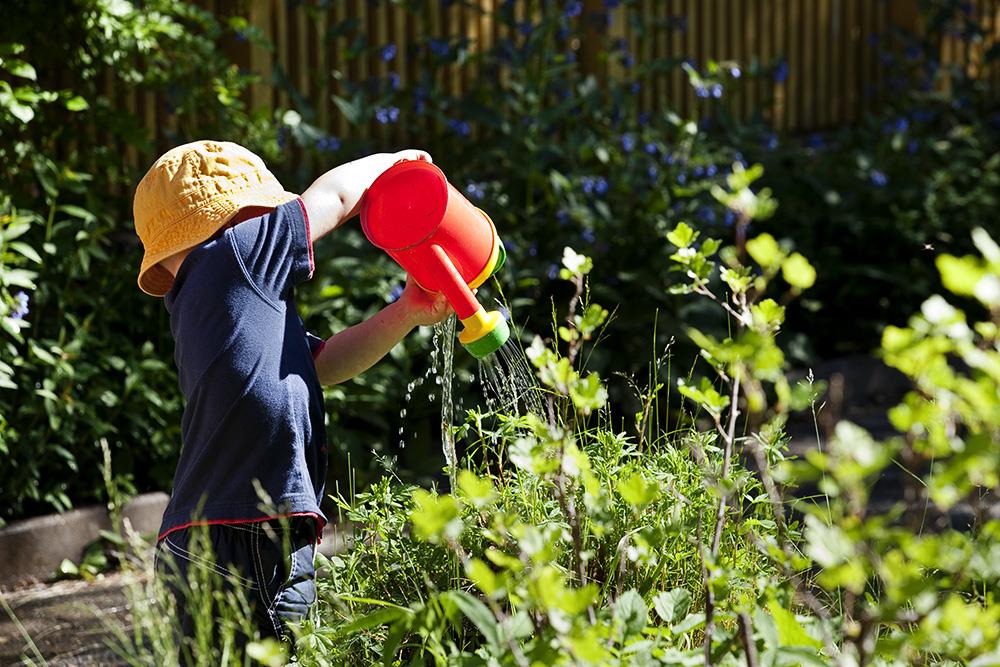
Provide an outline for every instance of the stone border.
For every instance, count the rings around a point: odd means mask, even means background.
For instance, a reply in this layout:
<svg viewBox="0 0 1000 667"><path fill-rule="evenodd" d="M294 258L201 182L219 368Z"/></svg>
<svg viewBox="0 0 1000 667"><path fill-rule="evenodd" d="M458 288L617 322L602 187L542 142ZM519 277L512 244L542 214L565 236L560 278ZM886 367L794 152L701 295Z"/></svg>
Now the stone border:
<svg viewBox="0 0 1000 667"><path fill-rule="evenodd" d="M52 578L63 559L79 562L87 545L98 539L102 530L112 530L112 524L106 508L102 506L90 506L59 514L50 515L13 522L0 530L0 590ZM134 530L140 533L156 533L169 497L163 491L138 495L123 508L122 517L129 520Z"/></svg>

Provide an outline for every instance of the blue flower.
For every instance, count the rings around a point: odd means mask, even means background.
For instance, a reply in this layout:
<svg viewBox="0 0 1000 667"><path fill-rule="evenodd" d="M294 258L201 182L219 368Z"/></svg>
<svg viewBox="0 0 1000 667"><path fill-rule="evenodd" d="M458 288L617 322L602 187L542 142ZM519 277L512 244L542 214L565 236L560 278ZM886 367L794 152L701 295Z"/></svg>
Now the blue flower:
<svg viewBox="0 0 1000 667"><path fill-rule="evenodd" d="M647 154L652 155L656 155L658 151L658 148L656 144L652 142L649 142L644 145L644 150Z"/></svg>
<svg viewBox="0 0 1000 667"><path fill-rule="evenodd" d="M808 138L806 143L809 147L817 150L822 148L824 144L823 137L817 133L812 133Z"/></svg>
<svg viewBox="0 0 1000 667"><path fill-rule="evenodd" d="M517 24L518 31L523 35L527 36L531 34L534 29L534 24L530 21L522 21Z"/></svg>
<svg viewBox="0 0 1000 667"><path fill-rule="evenodd" d="M599 177L596 181L595 186L595 192L599 195L604 195L608 190L608 183L603 177Z"/></svg>
<svg viewBox="0 0 1000 667"><path fill-rule="evenodd" d="M786 61L782 60L777 65L773 73L773 78L775 82L780 83L787 81L789 74L789 67Z"/></svg>
<svg viewBox="0 0 1000 667"><path fill-rule="evenodd" d="M919 148L919 144L917 140L911 139L908 144L907 150L911 154L917 153Z"/></svg>
<svg viewBox="0 0 1000 667"><path fill-rule="evenodd" d="M696 178L701 178L704 174L704 167L698 165L693 168L692 172L692 176Z"/></svg>
<svg viewBox="0 0 1000 667"><path fill-rule="evenodd" d="M555 279L558 275L559 271L557 265L553 263L550 266L547 272L547 276L550 280Z"/></svg>
<svg viewBox="0 0 1000 667"><path fill-rule="evenodd" d="M471 132L471 128L468 122L455 119L448 120L448 127L456 133L462 136L468 136Z"/></svg>
<svg viewBox="0 0 1000 667"><path fill-rule="evenodd" d="M482 200L485 195L485 189L481 183L469 182L466 187L466 194L478 201Z"/></svg>
<svg viewBox="0 0 1000 667"><path fill-rule="evenodd" d="M564 41L568 38L569 34L569 29L565 26L561 26L557 31L557 38L562 41Z"/></svg>
<svg viewBox="0 0 1000 667"><path fill-rule="evenodd" d="M30 296L23 291L19 291L14 297L17 302L17 307L14 309L9 317L14 320L18 320L23 319L30 311L29 306Z"/></svg>
<svg viewBox="0 0 1000 667"><path fill-rule="evenodd" d="M579 16L582 12L583 8L583 4L581 0L572 0L567 3L564 13L566 17L573 18Z"/></svg>
<svg viewBox="0 0 1000 667"><path fill-rule="evenodd" d="M604 0L604 5L605 9L609 10L613 10L617 8L621 4L621 0Z"/></svg>
<svg viewBox="0 0 1000 667"><path fill-rule="evenodd" d="M510 320L510 314L509 309L503 306L498 307L498 311L505 320Z"/></svg>
<svg viewBox="0 0 1000 667"><path fill-rule="evenodd" d="M395 285L391 290L388 296L388 301L391 303L397 301L401 296L405 288L401 285Z"/></svg>
<svg viewBox="0 0 1000 667"><path fill-rule="evenodd" d="M336 137L322 137L316 141L316 149L323 152L335 152L341 148L341 142Z"/></svg>
<svg viewBox="0 0 1000 667"><path fill-rule="evenodd" d="M870 177L871 182L877 187L883 187L888 184L888 179L886 175L882 171L878 170L872 170Z"/></svg>
<svg viewBox="0 0 1000 667"><path fill-rule="evenodd" d="M634 59L631 54L625 53L622 58L622 66L627 69L631 68L634 63Z"/></svg>
<svg viewBox="0 0 1000 667"><path fill-rule="evenodd" d="M680 185L684 185L685 184L687 180L687 175L683 172L677 175L677 181Z"/></svg>
<svg viewBox="0 0 1000 667"><path fill-rule="evenodd" d="M675 164L677 160L677 155L671 152L669 152L664 154L663 161L664 163L671 166Z"/></svg>
<svg viewBox="0 0 1000 667"><path fill-rule="evenodd" d="M629 134L625 134L621 136L621 141L622 147L625 152L631 152L635 147L635 139L633 135Z"/></svg>
<svg viewBox="0 0 1000 667"><path fill-rule="evenodd" d="M429 48L434 54L442 57L448 55L450 48L448 42L444 40L430 39L427 44Z"/></svg>
<svg viewBox="0 0 1000 667"><path fill-rule="evenodd" d="M400 74L393 72L388 74L387 78L390 90L398 90L400 83Z"/></svg>
<svg viewBox="0 0 1000 667"><path fill-rule="evenodd" d="M773 151L778 147L779 143L776 134L771 133L766 136L766 141L765 146L768 151Z"/></svg>
<svg viewBox="0 0 1000 667"><path fill-rule="evenodd" d="M708 98L710 94L708 88L702 85L698 84L695 87L695 92L697 97L702 98Z"/></svg>
<svg viewBox="0 0 1000 667"><path fill-rule="evenodd" d="M537 244L533 243L529 245L528 251L528 255L532 257L536 257L538 253L538 249Z"/></svg>
<svg viewBox="0 0 1000 667"><path fill-rule="evenodd" d="M276 137L276 141L280 149L284 149L287 144L288 137L289 131L286 126L283 126L278 129Z"/></svg>
<svg viewBox="0 0 1000 667"><path fill-rule="evenodd" d="M731 209L727 208L724 217L723 221L726 226L733 226L736 220L736 216L735 212Z"/></svg>
<svg viewBox="0 0 1000 667"><path fill-rule="evenodd" d="M647 112L641 112L638 117L638 122L640 126L644 126L648 125L650 118L650 114Z"/></svg>
<svg viewBox="0 0 1000 667"><path fill-rule="evenodd" d="M630 87L632 94L637 94L640 92L641 88L641 84L637 81L632 83L631 87Z"/></svg>
<svg viewBox="0 0 1000 667"><path fill-rule="evenodd" d="M568 222L569 216L568 212L563 209L559 209L556 214L557 221L560 226L565 226Z"/></svg>
<svg viewBox="0 0 1000 667"><path fill-rule="evenodd" d="M704 205L698 208L698 216L703 220L710 223L714 222L716 218L716 213L712 207Z"/></svg>
<svg viewBox="0 0 1000 667"><path fill-rule="evenodd" d="M648 172L649 179L655 181L658 176L658 169L654 164L648 167Z"/></svg>
<svg viewBox="0 0 1000 667"><path fill-rule="evenodd" d="M723 91L723 87L720 83L716 83L711 86L711 93L714 98L718 99L722 97Z"/></svg>
<svg viewBox="0 0 1000 667"><path fill-rule="evenodd" d="M584 241L588 243L592 243L596 240L596 236L593 230L589 229L584 229L581 233L581 237Z"/></svg>
<svg viewBox="0 0 1000 667"><path fill-rule="evenodd" d="M584 177L582 180L582 188L584 193L589 195L593 193L594 187L594 179L591 177Z"/></svg>
<svg viewBox="0 0 1000 667"><path fill-rule="evenodd" d="M396 56L397 52L397 48L394 43L390 43L382 47L380 54L383 61L387 62L392 60Z"/></svg>
<svg viewBox="0 0 1000 667"><path fill-rule="evenodd" d="M623 38L617 38L612 45L613 49L622 52L626 51L627 47L627 41Z"/></svg>
<svg viewBox="0 0 1000 667"><path fill-rule="evenodd" d="M376 109L376 120L381 124L393 123L397 121L399 113L399 109L396 107L380 107Z"/></svg>
<svg viewBox="0 0 1000 667"><path fill-rule="evenodd" d="M738 79L741 77L742 73L741 69L737 66L733 65L735 66L731 66L729 72L732 77Z"/></svg>
<svg viewBox="0 0 1000 667"><path fill-rule="evenodd" d="M714 177L718 173L718 169L716 165L711 164L706 167L705 174L709 177Z"/></svg>

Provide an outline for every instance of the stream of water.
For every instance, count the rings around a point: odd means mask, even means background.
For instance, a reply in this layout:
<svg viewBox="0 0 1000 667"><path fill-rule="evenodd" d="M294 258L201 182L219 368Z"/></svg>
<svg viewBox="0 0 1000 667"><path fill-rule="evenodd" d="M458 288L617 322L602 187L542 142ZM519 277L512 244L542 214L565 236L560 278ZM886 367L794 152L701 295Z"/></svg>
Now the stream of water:
<svg viewBox="0 0 1000 667"><path fill-rule="evenodd" d="M436 387L440 389L441 407L441 444L452 490L457 487L458 460L453 430L457 403L458 411L462 413L464 388L458 388L457 399L454 391L454 354L457 319L454 315L434 326L429 367L423 376L416 378L407 385L403 406L400 411L399 448L406 449L405 435L407 411L413 392L432 376ZM515 335L496 352L478 363L478 378L489 411L520 416L530 413L543 416L543 404L541 390L537 383L534 373ZM432 404L437 398L436 389L432 389L427 398Z"/></svg>

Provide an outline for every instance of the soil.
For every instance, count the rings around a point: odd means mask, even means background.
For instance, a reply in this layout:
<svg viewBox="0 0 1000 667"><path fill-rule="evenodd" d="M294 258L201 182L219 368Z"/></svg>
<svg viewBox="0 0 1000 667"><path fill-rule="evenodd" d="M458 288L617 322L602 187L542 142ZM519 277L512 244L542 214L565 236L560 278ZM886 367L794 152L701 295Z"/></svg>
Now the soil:
<svg viewBox="0 0 1000 667"><path fill-rule="evenodd" d="M0 665L97 666L114 666L127 664L108 647L108 622L127 623L129 618L127 602L123 590L123 575L115 573L91 581L63 581L35 585L11 592L0 593L16 619L16 624L5 611L0 614ZM38 652L33 650L25 634L29 636ZM39 652L44 660L37 659Z"/></svg>

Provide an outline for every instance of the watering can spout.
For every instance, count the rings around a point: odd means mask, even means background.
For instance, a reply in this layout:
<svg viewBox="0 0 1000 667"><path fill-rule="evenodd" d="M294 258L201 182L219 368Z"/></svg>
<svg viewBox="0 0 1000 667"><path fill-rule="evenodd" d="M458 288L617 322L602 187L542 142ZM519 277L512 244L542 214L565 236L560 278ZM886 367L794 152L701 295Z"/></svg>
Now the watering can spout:
<svg viewBox="0 0 1000 667"><path fill-rule="evenodd" d="M497 311L486 311L476 298L474 291L500 269L506 259L506 251L489 216L471 203L449 183L439 168L425 161L405 161L396 164L377 178L367 192L361 211L362 230L372 243L387 252L426 291L444 294L464 326L459 342L476 358L488 357L506 342L510 334L506 319Z"/></svg>

